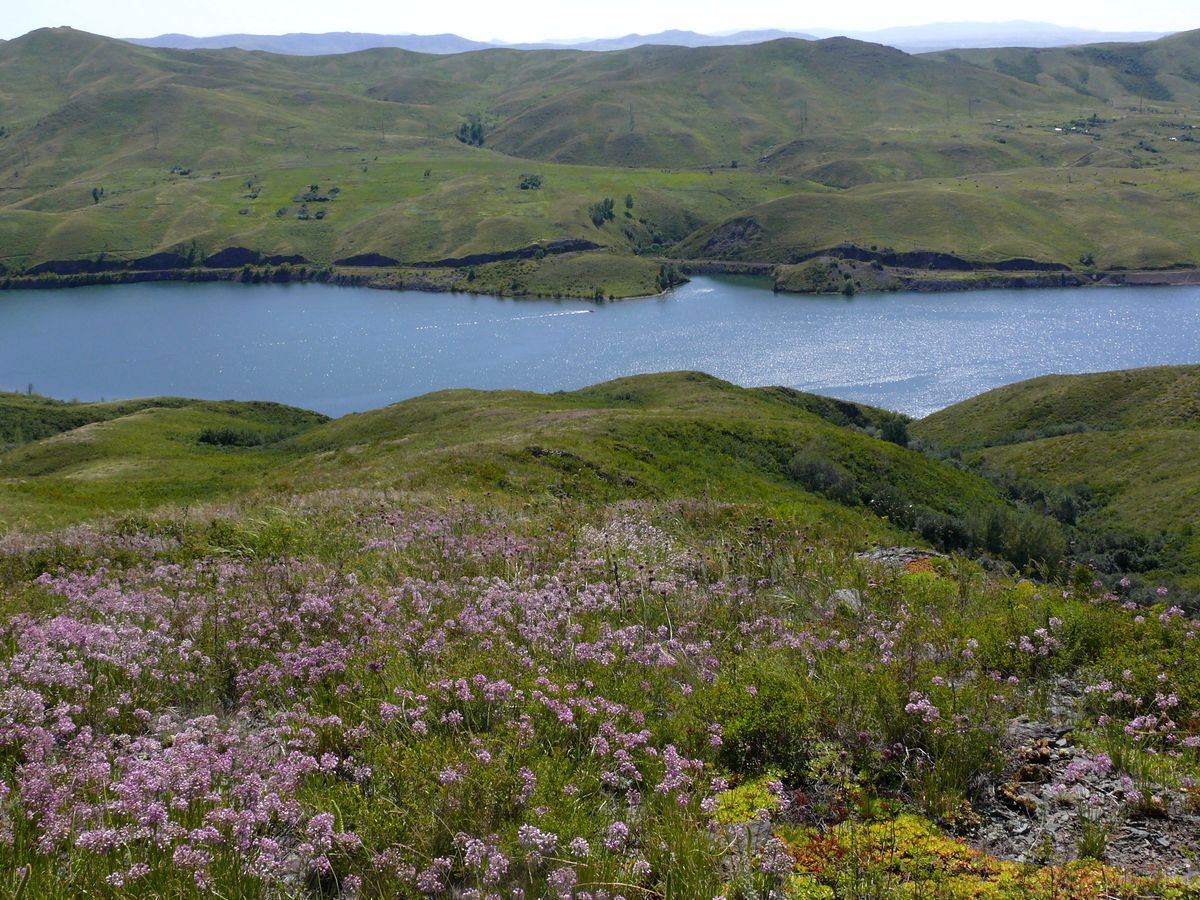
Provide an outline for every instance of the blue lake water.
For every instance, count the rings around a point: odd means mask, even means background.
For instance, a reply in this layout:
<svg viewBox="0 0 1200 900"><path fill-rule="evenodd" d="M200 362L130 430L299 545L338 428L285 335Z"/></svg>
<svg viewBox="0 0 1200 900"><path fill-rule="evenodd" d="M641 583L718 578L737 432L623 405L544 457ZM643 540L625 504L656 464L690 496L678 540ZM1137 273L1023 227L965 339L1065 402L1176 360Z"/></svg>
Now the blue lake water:
<svg viewBox="0 0 1200 900"><path fill-rule="evenodd" d="M700 369L742 385L784 385L922 415L988 389L1035 375L1200 362L1200 287L983 291L925 295L859 295L853 298L776 295L752 279L698 278L665 297L608 303L380 291L322 285L152 284L0 293L0 388L85 400L167 394L202 398L275 400L338 415L449 387L568 390L626 374L683 369Z"/></svg>

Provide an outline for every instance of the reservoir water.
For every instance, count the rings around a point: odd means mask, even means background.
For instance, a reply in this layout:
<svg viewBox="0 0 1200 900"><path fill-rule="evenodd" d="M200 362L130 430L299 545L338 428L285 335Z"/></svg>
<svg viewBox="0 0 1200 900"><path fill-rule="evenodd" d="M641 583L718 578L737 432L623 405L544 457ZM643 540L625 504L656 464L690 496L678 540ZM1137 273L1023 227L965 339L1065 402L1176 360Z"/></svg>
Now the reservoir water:
<svg viewBox="0 0 1200 900"><path fill-rule="evenodd" d="M752 279L702 277L664 297L608 303L382 291L321 285L150 284L0 293L0 390L33 390L50 396L88 400L154 395L279 401L335 415L379 406L445 387L571 389L627 374L682 369L702 370L743 385L783 385L922 415L993 387L1034 376L1200 361L1200 287L977 291L960 293L859 295L852 298L778 295Z"/></svg>

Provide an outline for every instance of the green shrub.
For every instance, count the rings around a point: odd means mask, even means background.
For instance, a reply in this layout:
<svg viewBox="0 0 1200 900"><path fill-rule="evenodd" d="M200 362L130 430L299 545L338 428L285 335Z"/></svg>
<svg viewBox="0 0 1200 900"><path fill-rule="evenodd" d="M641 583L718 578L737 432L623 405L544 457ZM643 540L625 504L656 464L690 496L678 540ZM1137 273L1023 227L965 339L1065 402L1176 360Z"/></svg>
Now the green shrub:
<svg viewBox="0 0 1200 900"><path fill-rule="evenodd" d="M486 134L479 116L473 115L460 124L456 133L456 137L459 141L472 146L483 146Z"/></svg>
<svg viewBox="0 0 1200 900"><path fill-rule="evenodd" d="M779 809L780 799L768 792L767 784L778 777L774 772L746 782L730 789L719 795L717 809L713 815L715 820L722 825L750 822L756 819L758 810L763 809L773 813Z"/></svg>
<svg viewBox="0 0 1200 900"><path fill-rule="evenodd" d="M859 499L859 491L855 479L845 468L822 455L818 451L805 449L796 454L789 463L789 472L807 489L843 503L856 503Z"/></svg>
<svg viewBox="0 0 1200 900"><path fill-rule="evenodd" d="M261 446L272 441L276 437L249 429L211 428L202 430L197 438L197 443L226 447L252 447Z"/></svg>
<svg viewBox="0 0 1200 900"><path fill-rule="evenodd" d="M814 731L806 689L806 681L798 671L785 667L777 657L773 660L752 661L716 687L712 699L712 719L722 723L723 731L721 751L722 761L730 770L759 775L778 769L787 775L797 775L805 771L809 761Z"/></svg>
<svg viewBox="0 0 1200 900"><path fill-rule="evenodd" d="M589 209L589 216L594 226L598 228L603 226L606 222L611 221L615 218L614 206L614 202L612 198L606 198L593 204Z"/></svg>

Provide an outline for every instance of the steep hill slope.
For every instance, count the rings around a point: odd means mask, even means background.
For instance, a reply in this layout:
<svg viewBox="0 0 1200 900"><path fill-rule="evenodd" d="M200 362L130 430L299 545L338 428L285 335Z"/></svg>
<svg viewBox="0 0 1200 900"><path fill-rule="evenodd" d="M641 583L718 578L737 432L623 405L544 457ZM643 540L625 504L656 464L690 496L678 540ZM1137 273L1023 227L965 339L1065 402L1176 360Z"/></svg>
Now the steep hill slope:
<svg viewBox="0 0 1200 900"><path fill-rule="evenodd" d="M708 258L785 263L799 261L843 243L870 250L888 248L902 252L926 250L954 255L974 263L993 263L1020 257L1067 267L1148 268L1193 264L1200 259L1200 208L1192 200L1200 183L1194 168L1200 154L1193 148L1173 156L1182 164L1134 171L1118 168L1039 168L947 178L864 185L836 193L798 193L743 210L720 224L703 227L678 244L674 253L685 258Z"/></svg>
<svg viewBox="0 0 1200 900"><path fill-rule="evenodd" d="M1200 429L1200 366L1165 366L1081 375L1050 375L999 388L930 415L914 427L920 436L948 448L965 450L1010 444L1047 429L1079 426L1081 430Z"/></svg>

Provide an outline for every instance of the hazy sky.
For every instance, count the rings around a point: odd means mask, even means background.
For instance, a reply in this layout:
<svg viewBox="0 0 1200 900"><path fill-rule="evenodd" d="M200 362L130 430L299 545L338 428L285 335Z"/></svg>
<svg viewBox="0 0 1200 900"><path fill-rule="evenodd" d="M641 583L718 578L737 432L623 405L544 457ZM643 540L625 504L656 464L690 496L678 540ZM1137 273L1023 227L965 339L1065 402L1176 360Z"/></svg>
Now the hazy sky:
<svg viewBox="0 0 1200 900"><path fill-rule="evenodd" d="M792 0L742 0L718 3L711 0L607 0L595 4L553 0L456 0L417 3L410 0L208 0L196 3L167 3L160 0L42 0L30 3L5 0L0 37L9 39L39 27L62 25L118 37L146 37L168 32L208 35L239 32L260 33L347 31L425 34L451 32L475 39L516 41L615 36L632 32L650 33L673 27L708 33L770 27L803 31L806 27L857 30L943 21L1023 19L1107 30L1174 31L1200 27L1197 0L1158 0L1147 4L1097 0L1007 0L994 6L965 5L959 0L853 0L847 3L797 3Z"/></svg>

